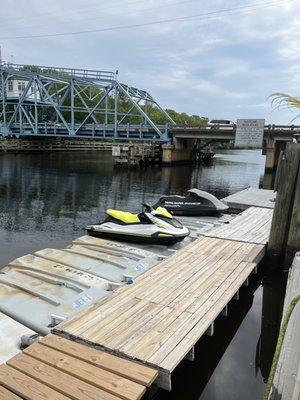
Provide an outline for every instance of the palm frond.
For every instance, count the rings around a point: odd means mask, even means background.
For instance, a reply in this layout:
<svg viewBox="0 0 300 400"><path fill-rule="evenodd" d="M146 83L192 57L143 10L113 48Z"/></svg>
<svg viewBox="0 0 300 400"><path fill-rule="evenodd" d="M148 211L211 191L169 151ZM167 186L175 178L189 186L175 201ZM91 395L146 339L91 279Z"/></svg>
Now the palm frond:
<svg viewBox="0 0 300 400"><path fill-rule="evenodd" d="M285 109L300 108L300 98L298 97L292 96L288 94L279 92L278 93L274 93L269 96L269 98L272 98L271 104L273 108L278 109ZM300 115L297 115L292 121L300 117Z"/></svg>

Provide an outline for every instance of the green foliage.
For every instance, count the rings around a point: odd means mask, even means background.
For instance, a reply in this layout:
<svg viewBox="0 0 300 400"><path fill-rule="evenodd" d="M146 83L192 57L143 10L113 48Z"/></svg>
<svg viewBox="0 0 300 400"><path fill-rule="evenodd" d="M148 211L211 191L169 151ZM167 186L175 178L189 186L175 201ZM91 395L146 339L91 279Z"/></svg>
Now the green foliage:
<svg viewBox="0 0 300 400"><path fill-rule="evenodd" d="M202 126L207 124L208 119L204 117L201 117L197 115L188 115L188 114L183 112L183 113L176 112L176 111L171 109L167 109L165 110L174 121L177 125L198 126ZM148 112L149 116L155 123L162 124L166 123L166 118L163 114L157 107L153 106L149 107L148 105Z"/></svg>

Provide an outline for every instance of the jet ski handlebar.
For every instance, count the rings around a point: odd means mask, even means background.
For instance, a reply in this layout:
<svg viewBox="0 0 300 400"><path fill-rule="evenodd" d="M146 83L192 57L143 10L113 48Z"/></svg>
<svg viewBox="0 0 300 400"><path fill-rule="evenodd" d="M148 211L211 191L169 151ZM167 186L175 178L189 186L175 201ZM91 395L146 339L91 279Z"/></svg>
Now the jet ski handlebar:
<svg viewBox="0 0 300 400"><path fill-rule="evenodd" d="M142 204L144 211L149 213L153 211L154 210L152 206L146 203L142 203Z"/></svg>

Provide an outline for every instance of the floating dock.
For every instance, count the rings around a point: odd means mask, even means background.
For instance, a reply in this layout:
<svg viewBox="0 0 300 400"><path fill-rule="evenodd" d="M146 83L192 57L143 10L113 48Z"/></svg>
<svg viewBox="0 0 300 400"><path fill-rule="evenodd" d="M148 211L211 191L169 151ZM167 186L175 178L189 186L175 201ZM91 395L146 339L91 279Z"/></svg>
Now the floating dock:
<svg viewBox="0 0 300 400"><path fill-rule="evenodd" d="M261 244L265 245L267 243L270 233L273 210L264 208L254 207L250 207L231 221L231 222L212 229L203 234L206 236L251 243Z"/></svg>
<svg viewBox="0 0 300 400"><path fill-rule="evenodd" d="M68 319L58 325L54 317L51 334L0 366L0 392L9 390L17 396L28 399L39 399L19 391L23 385L26 390L32 385L38 391L45 386L56 392L57 398L48 394L48 398L97 399L139 399L152 382L169 391L172 387L171 377L174 370L184 358L194 360L194 346L204 334L212 335L214 331L214 322L219 315L226 315L229 302L233 299L238 299L240 287L248 284L251 275L257 271L258 264L264 256L269 234L273 211L271 207L252 207L245 200L244 205L247 209L238 215L207 226L196 223L192 224L193 236L177 248L157 251L154 247L144 249L136 246L89 237L76 238L71 247L61 250L47 249L19 258L2 270L10 274L1 283L9 291L20 290L19 299L23 298L28 302L35 298L36 312L32 313L31 318L37 318L36 322L47 324L51 321L41 321L39 313L43 309L43 313L48 319L56 309ZM114 386L116 393L101 383L102 369L135 383L136 392L126 391L121 393L119 386ZM28 285L22 291L12 279L21 273L26 279L39 277L41 283L34 289ZM152 378L145 382L137 381L135 377L126 375L129 365L149 371ZM98 359L102 361L110 359L126 367L121 371L112 370L100 363L96 365ZM42 291L37 289L49 290L53 295L44 296ZM79 397L83 393L96 393L90 397ZM26 383L20 374L26 376L31 382ZM65 387L57 382L69 382ZM49 380L46 371L51 371ZM142 386L137 390L136 383ZM84 386L78 386L80 380ZM33 369L33 364L40 366Z"/></svg>
<svg viewBox="0 0 300 400"><path fill-rule="evenodd" d="M212 231L211 236L221 235L223 238L201 236L184 248L156 265L136 279L134 285L122 287L69 320L55 327L53 332L59 335L117 355L124 358L136 361L160 371L156 383L163 388L171 391L171 374L184 357L193 358L194 346L204 333L212 334L214 321L221 313L226 313L228 304L232 298L237 298L241 286L248 283L249 276L254 272L264 255L273 211L251 207L227 225L227 233L220 228ZM254 226L261 233L254 238ZM244 240L236 240L238 235Z"/></svg>
<svg viewBox="0 0 300 400"><path fill-rule="evenodd" d="M119 358L58 337L50 334L38 342L32 345L0 366L0 399L15 400L21 399L36 400L44 399L55 400L65 400L69 399L78 400L116 400L120 399L127 400L139 400L153 382L157 376L157 371L130 361Z"/></svg>
<svg viewBox="0 0 300 400"><path fill-rule="evenodd" d="M240 210L244 210L251 206L273 209L275 204L276 194L273 190L260 189L252 188L251 187L244 190L231 195L221 200L228 205L230 209Z"/></svg>

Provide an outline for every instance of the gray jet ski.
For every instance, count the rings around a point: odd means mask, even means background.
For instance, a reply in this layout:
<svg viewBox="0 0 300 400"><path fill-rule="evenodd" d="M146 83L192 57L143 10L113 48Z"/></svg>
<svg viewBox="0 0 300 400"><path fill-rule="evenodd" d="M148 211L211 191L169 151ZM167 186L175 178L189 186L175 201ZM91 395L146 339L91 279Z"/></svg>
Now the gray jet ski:
<svg viewBox="0 0 300 400"><path fill-rule="evenodd" d="M220 201L216 197L209 193L198 189L190 189L186 196L173 195L165 196L161 197L157 203L152 208L162 207L166 208L169 212L175 215L198 216L216 215L221 213L227 210L228 206Z"/></svg>

